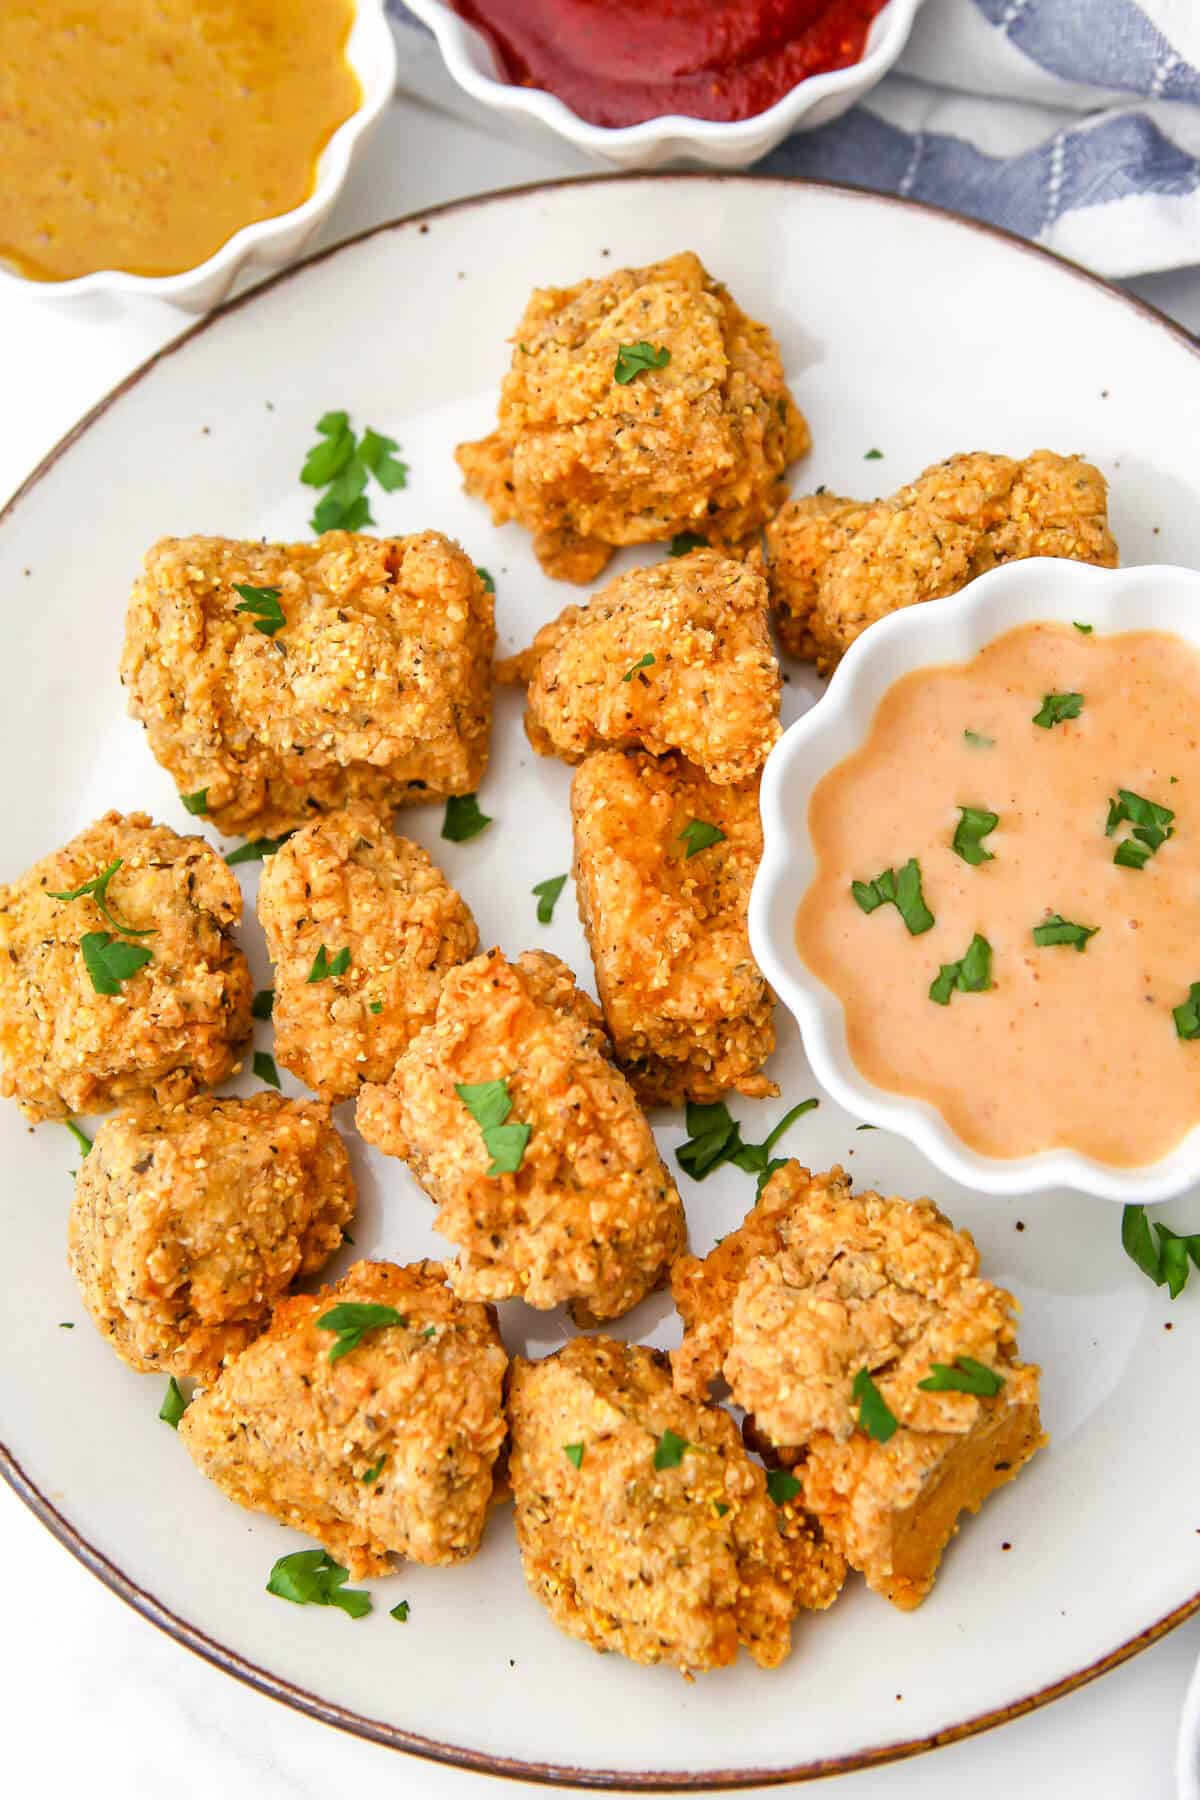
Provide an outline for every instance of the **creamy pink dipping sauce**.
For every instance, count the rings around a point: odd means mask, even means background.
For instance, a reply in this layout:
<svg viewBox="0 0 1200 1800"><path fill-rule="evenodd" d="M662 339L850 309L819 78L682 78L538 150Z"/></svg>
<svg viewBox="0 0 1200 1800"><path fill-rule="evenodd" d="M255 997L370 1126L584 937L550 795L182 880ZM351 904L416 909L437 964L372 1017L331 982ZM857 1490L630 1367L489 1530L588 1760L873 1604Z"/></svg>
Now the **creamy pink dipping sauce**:
<svg viewBox="0 0 1200 1800"><path fill-rule="evenodd" d="M1115 1166L1142 1166L1168 1153L1200 1119L1200 1041L1182 1038L1174 1014L1200 979L1200 654L1175 635L1148 631L1105 635L1039 622L998 637L967 663L915 670L886 691L861 749L835 766L814 789L808 817L818 870L796 914L796 943L803 960L843 1003L850 1054L865 1078L883 1089L931 1101L962 1140L987 1156L1006 1158L1066 1146ZM850 888L917 859L932 927L912 936L894 903L862 911ZM1121 790L1173 812L1169 836L1135 869L1112 860L1141 813L1106 832L1109 809ZM977 933L991 946L990 989L952 992L945 1006L929 998L940 969L961 959ZM993 859L972 867L952 846L962 807L999 814L997 826L978 840ZM1039 948L1032 933L1052 916L1098 930L1081 953L1069 943ZM1043 728L1032 721L1048 695L1082 694L1079 716Z"/></svg>

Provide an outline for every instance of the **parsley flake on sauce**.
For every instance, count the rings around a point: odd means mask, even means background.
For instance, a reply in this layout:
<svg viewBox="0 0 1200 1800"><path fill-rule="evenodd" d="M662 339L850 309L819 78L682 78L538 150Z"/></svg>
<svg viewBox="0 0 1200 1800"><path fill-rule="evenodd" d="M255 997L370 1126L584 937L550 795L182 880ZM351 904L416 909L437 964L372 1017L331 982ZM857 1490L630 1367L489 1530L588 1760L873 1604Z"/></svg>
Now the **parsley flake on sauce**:
<svg viewBox="0 0 1200 1800"><path fill-rule="evenodd" d="M451 797L447 798L441 835L445 840L453 842L466 842L478 835L492 822L491 816L482 813L475 793Z"/></svg>
<svg viewBox="0 0 1200 1800"><path fill-rule="evenodd" d="M657 1440L654 1453L654 1468L659 1471L679 1467L685 1453L692 1447L687 1440L679 1436L668 1427Z"/></svg>
<svg viewBox="0 0 1200 1800"><path fill-rule="evenodd" d="M929 998L939 1005L948 1006L953 992L973 993L989 991L992 987L992 948L987 939L976 933L963 957L956 962L940 965L939 974L929 987Z"/></svg>
<svg viewBox="0 0 1200 1800"><path fill-rule="evenodd" d="M1100 928L1089 927L1064 919L1060 914L1051 914L1045 922L1033 928L1032 934L1035 945L1042 947L1069 945L1075 948L1077 952L1082 953L1091 937L1097 934Z"/></svg>
<svg viewBox="0 0 1200 1800"><path fill-rule="evenodd" d="M332 977L336 978L347 972L351 962L351 952L349 947L344 947L331 956L322 942L306 979L306 984L315 984Z"/></svg>
<svg viewBox="0 0 1200 1800"><path fill-rule="evenodd" d="M265 1052L255 1051L253 1055L253 1072L255 1076L266 1084L281 1090L281 1083L274 1057Z"/></svg>
<svg viewBox="0 0 1200 1800"><path fill-rule="evenodd" d="M920 935L933 927L935 918L926 905L923 894L920 865L916 858L912 858L899 870L887 869L871 882L851 882L851 893L856 903L864 913L869 914L884 904L895 904L910 935Z"/></svg>
<svg viewBox="0 0 1200 1800"><path fill-rule="evenodd" d="M999 1393L1005 1383L1006 1378L987 1365L969 1356L960 1355L949 1365L933 1361L930 1375L917 1384L920 1389L932 1392L953 1391L984 1397L992 1397Z"/></svg>
<svg viewBox="0 0 1200 1800"><path fill-rule="evenodd" d="M240 864L263 860L276 853L291 834L290 832L273 838L267 837L250 840L227 855L225 859L228 866L232 867Z"/></svg>
<svg viewBox="0 0 1200 1800"><path fill-rule="evenodd" d="M272 1017L275 997L274 989L258 990L254 995L251 1008L252 1016L258 1020L268 1020Z"/></svg>
<svg viewBox="0 0 1200 1800"><path fill-rule="evenodd" d="M529 1124L507 1123L513 1106L505 1077L477 1084L456 1084L455 1092L480 1128L485 1147L493 1159L486 1172L489 1177L516 1172L520 1167L532 1130Z"/></svg>
<svg viewBox="0 0 1200 1800"><path fill-rule="evenodd" d="M1044 728L1049 729L1062 722L1076 718L1080 715L1084 702L1084 696L1079 693L1070 692L1066 693L1049 693L1043 696L1042 706L1033 717L1033 723Z"/></svg>
<svg viewBox="0 0 1200 1800"><path fill-rule="evenodd" d="M801 1482L786 1469L773 1469L767 1472L766 1483L768 1495L777 1506L785 1505L801 1492Z"/></svg>
<svg viewBox="0 0 1200 1800"><path fill-rule="evenodd" d="M74 1119L68 1119L63 1121L64 1126L72 1135L84 1156L88 1154L93 1146L93 1141L78 1125Z"/></svg>
<svg viewBox="0 0 1200 1800"><path fill-rule="evenodd" d="M694 856L726 839L726 834L718 827L708 822L692 818L678 835L678 840L684 842L688 845L684 860L689 860Z"/></svg>
<svg viewBox="0 0 1200 1800"><path fill-rule="evenodd" d="M1191 1264L1200 1267L1200 1234L1182 1235L1156 1220L1152 1230L1142 1205L1130 1204L1123 1208L1121 1231L1122 1245L1126 1253L1157 1286L1167 1286L1170 1298L1175 1299L1187 1283Z"/></svg>
<svg viewBox="0 0 1200 1800"><path fill-rule="evenodd" d="M183 806L188 813L194 816L201 816L206 814L208 809L208 788L206 787L189 794L180 796Z"/></svg>
<svg viewBox="0 0 1200 1800"><path fill-rule="evenodd" d="M535 885L530 892L538 899L536 914L538 922L542 924L551 924L555 907L568 877L564 874L556 877L549 878Z"/></svg>
<svg viewBox="0 0 1200 1800"><path fill-rule="evenodd" d="M628 385L640 374L649 370L664 368L670 362L670 351L664 346L656 346L644 341L628 345L619 345L614 370L614 378L618 385Z"/></svg>
<svg viewBox="0 0 1200 1800"><path fill-rule="evenodd" d="M621 678L623 683L631 683L635 674L642 670L655 665L656 659L653 653L644 653L626 672Z"/></svg>
<svg viewBox="0 0 1200 1800"><path fill-rule="evenodd" d="M160 1420L177 1430L188 1404L176 1378L171 1375L158 1415Z"/></svg>
<svg viewBox="0 0 1200 1800"><path fill-rule="evenodd" d="M979 808L959 806L960 819L954 833L952 847L956 854L970 865L977 866L994 858L994 854L983 846L982 839L995 830L999 823L999 814Z"/></svg>
<svg viewBox="0 0 1200 1800"><path fill-rule="evenodd" d="M341 1302L316 1320L317 1328L335 1333L335 1341L330 1350L328 1360L333 1363L358 1347L367 1331L408 1324L406 1317L393 1307L374 1303Z"/></svg>
<svg viewBox="0 0 1200 1800"><path fill-rule="evenodd" d="M72 890L63 891L47 890L49 896L65 902L72 902L85 896L92 898L98 910L116 932L128 937L141 937L155 934L154 928L133 928L115 917L107 903L107 889L114 875L123 865L123 858L117 858L102 873Z"/></svg>
<svg viewBox="0 0 1200 1800"><path fill-rule="evenodd" d="M1189 1040L1200 1038L1200 982L1190 984L1186 1001L1172 1009L1177 1035L1180 1039Z"/></svg>
<svg viewBox="0 0 1200 1800"><path fill-rule="evenodd" d="M858 1423L861 1429L876 1442L887 1443L898 1428L898 1422L884 1401L867 1368L863 1367L857 1372L852 1385L853 1398L859 1403Z"/></svg>
<svg viewBox="0 0 1200 1800"><path fill-rule="evenodd" d="M338 1607L353 1619L361 1618L373 1609L369 1592L344 1588L349 1574L346 1568L334 1562L323 1548L293 1553L278 1559L272 1567L266 1587L268 1593L296 1604Z"/></svg>
<svg viewBox="0 0 1200 1800"><path fill-rule="evenodd" d="M708 546L708 539L701 534L687 530L674 534L671 540L669 550L669 557L677 558L687 554L695 549Z"/></svg>
<svg viewBox="0 0 1200 1800"><path fill-rule="evenodd" d="M1094 629L1093 624L1077 621L1072 621L1074 628L1083 635L1091 635Z"/></svg>
<svg viewBox="0 0 1200 1800"><path fill-rule="evenodd" d="M1112 837L1122 823L1131 823L1132 835L1118 843L1112 860L1119 866L1142 869L1147 861L1174 833L1174 812L1126 789L1119 789L1116 800L1110 800L1104 834Z"/></svg>
<svg viewBox="0 0 1200 1800"><path fill-rule="evenodd" d="M577 1470L581 1468L585 1453L586 1446L581 1442L563 1445L564 1454Z"/></svg>
<svg viewBox="0 0 1200 1800"><path fill-rule="evenodd" d="M995 746L996 740L968 728L963 731L964 740L969 747L977 749L989 749Z"/></svg>
<svg viewBox="0 0 1200 1800"><path fill-rule="evenodd" d="M146 948L114 937L108 932L84 933L80 946L85 966L95 992L108 996L118 996L122 984L152 960L152 953Z"/></svg>
<svg viewBox="0 0 1200 1800"><path fill-rule="evenodd" d="M233 583L234 590L243 597L234 609L235 613L245 613L251 615L255 629L267 636L274 636L286 623L286 617L280 604L281 590L270 587L261 587L240 583Z"/></svg>
<svg viewBox="0 0 1200 1800"><path fill-rule="evenodd" d="M771 1150L798 1117L816 1108L819 1102L814 1098L802 1102L790 1109L761 1144L744 1144L741 1129L723 1102L704 1104L687 1102L686 1113L689 1140L676 1150L676 1160L694 1180L701 1181L723 1163L732 1163L744 1171L758 1175L757 1191L759 1195L770 1176L786 1159L771 1159Z"/></svg>

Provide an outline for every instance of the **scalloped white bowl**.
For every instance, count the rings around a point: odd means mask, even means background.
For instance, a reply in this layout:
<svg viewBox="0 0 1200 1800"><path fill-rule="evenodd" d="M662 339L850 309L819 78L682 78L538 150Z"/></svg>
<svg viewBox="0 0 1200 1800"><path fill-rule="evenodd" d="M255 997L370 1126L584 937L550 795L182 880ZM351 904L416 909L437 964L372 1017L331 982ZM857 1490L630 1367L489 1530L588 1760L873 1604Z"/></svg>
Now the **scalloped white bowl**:
<svg viewBox="0 0 1200 1800"><path fill-rule="evenodd" d="M240 228L205 262L174 275L150 277L110 268L66 281L37 281L0 262L0 283L40 299L58 302L94 301L103 297L158 299L199 314L224 300L238 275L247 267L279 268L301 256L326 220L345 183L353 159L393 95L396 78L396 46L385 13L385 0L357 0L354 18L344 53L363 94L359 106L332 136L319 157L313 191L299 207Z"/></svg>
<svg viewBox="0 0 1200 1800"><path fill-rule="evenodd" d="M404 0L406 8L433 33L450 77L475 102L524 129L524 135L545 138L548 134L623 168L654 168L683 158L723 169L742 168L765 155L793 131L814 129L840 116L872 89L901 56L922 0L890 0L871 23L864 55L849 67L805 78L771 108L748 119L724 123L667 115L621 128L601 127L583 119L552 93L506 82L488 39L441 0Z"/></svg>
<svg viewBox="0 0 1200 1800"><path fill-rule="evenodd" d="M1104 633L1152 628L1175 633L1200 650L1200 571L1151 564L1112 571L1060 559L1039 558L1009 564L980 577L954 597L904 609L872 625L852 646L814 707L786 731L767 760L760 789L765 850L749 903L750 940L755 957L778 997L797 1020L813 1073L839 1104L868 1122L904 1136L949 1177L980 1191L1013 1196L1062 1187L1119 1203L1151 1203L1171 1198L1200 1180L1200 1124L1164 1159L1134 1168L1120 1168L1062 1148L1010 1159L991 1158L968 1147L930 1103L877 1087L866 1079L849 1054L842 1003L805 964L794 943L794 916L817 866L807 824L813 788L827 771L861 745L882 696L898 678L918 668L965 661L1002 633L1024 623L1085 617Z"/></svg>

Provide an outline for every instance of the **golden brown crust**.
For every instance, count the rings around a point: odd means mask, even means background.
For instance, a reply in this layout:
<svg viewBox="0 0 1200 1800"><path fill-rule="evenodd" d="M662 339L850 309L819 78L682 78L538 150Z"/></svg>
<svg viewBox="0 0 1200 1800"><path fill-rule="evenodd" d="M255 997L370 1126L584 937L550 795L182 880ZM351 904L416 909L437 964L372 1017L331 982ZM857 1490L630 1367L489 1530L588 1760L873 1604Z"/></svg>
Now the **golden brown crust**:
<svg viewBox="0 0 1200 1800"><path fill-rule="evenodd" d="M752 780L779 735L780 675L768 633L766 584L749 566L712 551L700 550L618 576L582 607L571 606L540 630L529 650L497 666L497 679L528 684L526 730L535 749L573 764L599 749L643 747L656 755L678 750L720 786Z"/></svg>
<svg viewBox="0 0 1200 1800"><path fill-rule="evenodd" d="M223 1079L237 1067L238 1048L250 1034L252 983L245 957L231 934L243 911L238 880L215 850L199 837L183 837L144 814L111 811L0 891L0 1050L5 1058L0 1093L14 1097L33 1121L106 1111L139 1091L177 1100ZM97 994L83 959L80 942L86 934L113 930L91 897L61 902L52 892L69 892L101 875L118 858L122 863L107 887L108 910L123 924L153 933L132 940L151 951L151 961L122 982L116 995Z"/></svg>
<svg viewBox="0 0 1200 1800"><path fill-rule="evenodd" d="M547 573L563 579L588 583L600 573L614 546L650 542L688 530L703 534L711 545L739 545L762 525L781 497L780 479L787 465L810 447L809 428L787 389L777 345L767 328L746 316L691 252L643 268L627 269L565 289L536 289L514 335L516 348L501 390L497 432L457 450L467 489L490 505L495 524L518 519L534 536L534 549ZM668 350L670 362L621 385L614 378L618 347L642 342Z"/></svg>
<svg viewBox="0 0 1200 1800"><path fill-rule="evenodd" d="M151 749L184 793L207 790L207 814L223 832L273 835L304 824L316 815L361 798L382 809L476 789L486 768L494 643L493 603L472 563L455 543L435 531L388 540L331 531L313 542L275 545L202 537L162 540L149 551L130 600L122 671L130 713L145 724ZM257 630L253 615L240 611L234 583L277 589L286 624L272 636Z"/></svg>
<svg viewBox="0 0 1200 1800"><path fill-rule="evenodd" d="M731 1664L743 1645L761 1667L775 1667L789 1654L791 1620L800 1609L822 1610L834 1601L843 1580L844 1564L837 1551L819 1541L795 1506L778 1510L768 1497L763 1470L745 1455L732 1417L674 1394L665 1356L643 1347L602 1339L577 1339L542 1362L514 1361L509 1396L512 1445L510 1464L518 1539L527 1583L561 1629L601 1651L615 1650L640 1663L668 1662L689 1673ZM667 1431L686 1445L675 1465L656 1468L656 1448ZM565 1451L578 1446L578 1463Z"/></svg>
<svg viewBox="0 0 1200 1800"><path fill-rule="evenodd" d="M1040 450L1021 461L981 452L960 454L932 466L890 498L866 502L825 493L792 500L781 509L766 532L766 569L781 642L789 653L814 662L827 672L869 623L905 606L954 594L978 575L1002 563L1034 556L1057 556L1115 568L1119 552L1107 524L1105 479L1084 459Z"/></svg>
<svg viewBox="0 0 1200 1800"><path fill-rule="evenodd" d="M763 849L756 780L739 787L717 786L677 754L655 758L644 753L598 752L579 765L572 784L574 868L580 913L591 949L600 997L619 1061L642 1103L677 1105L685 1100L712 1101L731 1088L755 1097L779 1091L760 1071L774 1048L773 997L750 952L746 921L748 896ZM681 834L694 819L723 831L723 840L691 856Z"/></svg>
<svg viewBox="0 0 1200 1800"><path fill-rule="evenodd" d="M519 1296L541 1310L569 1301L577 1319L617 1318L659 1285L687 1239L681 1202L634 1095L613 1063L596 1004L578 990L568 967L545 952L527 952L511 964L493 950L447 974L435 1022L417 1037L399 1060L389 1085L363 1087L356 1112L359 1131L387 1154L402 1156L439 1207L435 1227L460 1250L447 1275L457 1293L482 1300ZM479 1126L456 1093L456 1086L506 1080L513 1124L530 1124L531 1132L517 1171L489 1177L491 1158Z"/></svg>
<svg viewBox="0 0 1200 1800"><path fill-rule="evenodd" d="M370 808L360 803L302 828L264 863L257 908L274 968L274 1048L277 1061L330 1101L352 1097L364 1082L386 1082L411 1039L432 1020L445 971L477 953L478 935L470 910L421 847L398 835ZM310 981L322 945L328 961L349 950L349 966L340 974Z"/></svg>
<svg viewBox="0 0 1200 1800"><path fill-rule="evenodd" d="M855 1196L840 1169L815 1178L793 1162L777 1172L743 1225L700 1265L689 1258L676 1269L674 1291L685 1320L685 1341L675 1358L675 1380L686 1391L702 1390L719 1369L760 1433L800 1467L805 1503L825 1532L873 1587L902 1609L916 1607L932 1587L941 1555L963 1511L976 1511L990 1492L1013 1476L1043 1442L1038 1409L1039 1370L1018 1360L1012 1296L978 1276L978 1253L968 1233L956 1230L929 1200L910 1202L868 1192ZM936 1362L950 1367L962 1356L983 1364L1003 1382L995 1396L921 1389ZM885 1443L862 1429L854 1381L863 1369L869 1373L898 1427Z"/></svg>
<svg viewBox="0 0 1200 1800"><path fill-rule="evenodd" d="M387 1572L392 1554L433 1566L464 1562L479 1546L493 1490L493 1469L505 1437L503 1386L507 1363L491 1308L460 1301L445 1287L441 1265L359 1262L340 1282L314 1296L295 1296L278 1306L269 1329L224 1370L214 1386L191 1402L178 1429L197 1466L239 1504L270 1515L315 1538L356 1578ZM406 1322L366 1332L358 1346L331 1363L332 1331L317 1327L318 1318L346 1301L391 1306Z"/></svg>
<svg viewBox="0 0 1200 1800"><path fill-rule="evenodd" d="M271 1310L295 1277L314 1275L339 1245L356 1203L346 1147L330 1122L328 1106L262 1093L249 1098L202 1097L168 1107L141 1096L104 1123L79 1169L69 1231L69 1260L90 1316L121 1358L135 1369L213 1380L224 1360L244 1349L267 1325Z"/></svg>

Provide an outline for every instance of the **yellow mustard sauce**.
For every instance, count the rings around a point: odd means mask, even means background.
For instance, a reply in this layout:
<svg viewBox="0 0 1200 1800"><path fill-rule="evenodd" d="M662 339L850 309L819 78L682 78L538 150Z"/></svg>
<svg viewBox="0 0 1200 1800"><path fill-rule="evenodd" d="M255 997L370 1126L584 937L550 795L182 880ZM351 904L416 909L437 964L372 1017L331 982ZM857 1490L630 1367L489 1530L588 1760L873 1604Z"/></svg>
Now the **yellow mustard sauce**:
<svg viewBox="0 0 1200 1800"><path fill-rule="evenodd" d="M0 4L0 259L29 278L58 282L108 268L157 277L182 272L205 261L240 228L301 205L314 188L317 160L332 134L359 106L362 92L344 53L354 13L353 0L3 0Z"/></svg>

